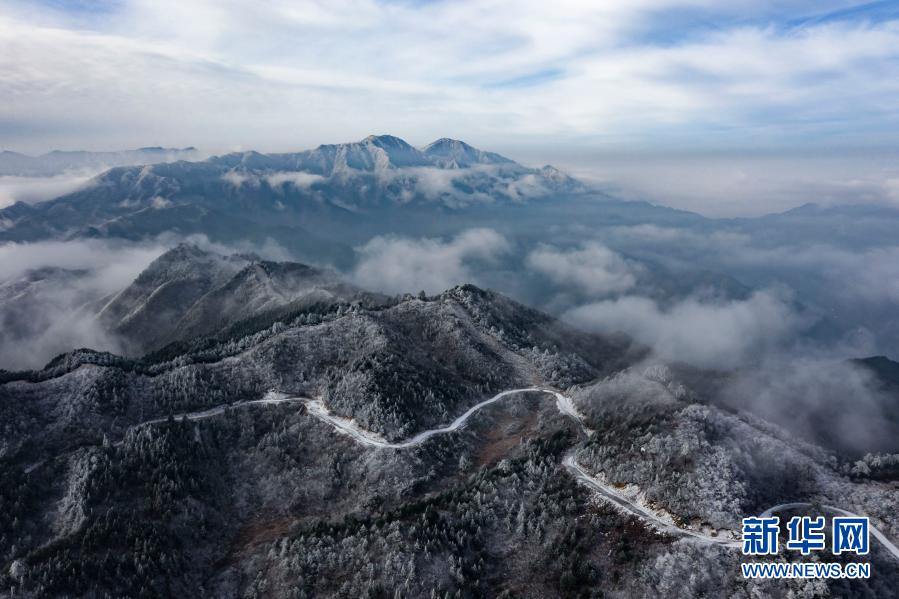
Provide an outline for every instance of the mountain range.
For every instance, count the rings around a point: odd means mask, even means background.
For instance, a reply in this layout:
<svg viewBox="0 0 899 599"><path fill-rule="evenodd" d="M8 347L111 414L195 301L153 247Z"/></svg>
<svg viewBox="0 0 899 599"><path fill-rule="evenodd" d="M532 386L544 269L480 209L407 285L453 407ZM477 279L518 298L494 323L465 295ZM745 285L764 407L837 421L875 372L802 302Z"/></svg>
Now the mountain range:
<svg viewBox="0 0 899 599"><path fill-rule="evenodd" d="M126 356L83 349L64 353L39 370L0 373L0 590L10 596L440 596L576 597L592 587L617 596L700 595L787 595L793 583L738 579L740 553L732 547L740 517L786 501L815 501L866 510L890 534L897 529L888 459L871 455L859 463L800 440L770 422L716 406L714 375L647 363L647 349L625 338L587 334L492 291L464 284L439 293L388 297L357 288L331 272L297 263L264 261L250 254L221 255L182 244L163 254L122 291L91 305L101 323L151 350ZM837 593L884 593L899 577L899 566L879 545L870 557L879 575L866 582L833 581ZM892 373L897 365L875 359L871 366ZM688 577L678 564L706 573Z"/></svg>
<svg viewBox="0 0 899 599"><path fill-rule="evenodd" d="M685 298L706 297L745 302L755 290L777 288L789 280L792 307L808 324L804 333L815 342L839 344L861 327L876 338L879 352L892 352L897 343L887 307L845 300L845 294L833 294L833 268L808 268L813 258L800 260L799 248L828 245L848 253L869 252L870 260L879 260L880 248L892 244L899 212L887 206L849 207L808 205L783 213L756 218L716 219L637 201L622 201L550 167L532 168L447 137L417 148L396 137L384 134L349 143L327 144L307 151L273 154L238 152L199 161L181 161L111 168L72 193L36 204L17 203L0 210L0 245L49 241L108 240L114 244L136 242L170 246L195 236L236 249L274 247L277 255L350 274L369 258L367 244L395 237L446 241L475 227L492 229L508 243L484 265L492 270L475 279L558 315L590 299L583 284L565 284L563 275L545 272L534 275L527 253L549 245L558 257L585 255L583 249L599 242L621 256L635 285L617 293L651 297L663 311Z"/></svg>
<svg viewBox="0 0 899 599"><path fill-rule="evenodd" d="M77 151L64 151L56 150L37 156L32 156L7 150L0 152L0 176L31 177L52 177L71 171L96 171L118 166L138 165L194 159L199 158L199 152L194 147L180 148L145 147L134 150L103 152Z"/></svg>
<svg viewBox="0 0 899 599"><path fill-rule="evenodd" d="M0 285L0 356L7 367L0 374L0 596L442 597L888 596L899 580L899 551L877 540L867 560L878 574L865 581L750 580L740 577L740 520L747 515L865 514L887 540L899 538L895 497L899 463L898 364L886 357L818 363L793 358L785 345L720 367L709 348L786 325L799 344L838 347L855 321L832 309L829 271L790 271L790 260L808 265L824 247L878 261L899 219L891 209L808 206L762 218L717 220L642 202L621 202L548 166L534 169L449 138L418 148L390 135L287 154L237 153L209 158L110 168L70 195L0 210L0 251L9 256ZM697 366L676 335L688 330L713 365ZM607 328L573 327L577 314L601 315L614 314ZM427 292L404 288L437 273ZM769 290L787 279L797 296ZM63 266L44 266L40 253L51 252ZM621 322L643 336L616 333ZM10 263L23 255L36 269ZM881 324L876 310L858 316Z"/></svg>
<svg viewBox="0 0 899 599"><path fill-rule="evenodd" d="M525 202L585 192L585 185L549 166L537 169L524 167L497 154L478 150L460 141L442 139L418 150L395 136L371 136L359 142L320 146L313 150L287 154L233 153L198 162L177 161L144 166L111 168L75 192L46 202L31 205L20 202L0 211L0 241L28 241L92 237L143 239L169 232L181 234L201 233L220 241L269 238L277 240L305 259L316 261L345 261L349 249L322 237L321 230L331 233L344 227L383 222L396 215L483 206Z"/></svg>

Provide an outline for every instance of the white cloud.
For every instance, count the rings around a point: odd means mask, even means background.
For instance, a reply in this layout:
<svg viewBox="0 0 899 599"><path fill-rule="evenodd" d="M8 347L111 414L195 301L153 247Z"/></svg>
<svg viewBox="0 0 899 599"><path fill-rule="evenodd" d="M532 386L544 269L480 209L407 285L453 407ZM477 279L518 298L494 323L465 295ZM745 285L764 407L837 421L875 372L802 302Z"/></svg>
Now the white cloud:
<svg viewBox="0 0 899 599"><path fill-rule="evenodd" d="M860 301L869 305L886 306L894 310L899 303L899 246L873 248L868 250L854 251L827 246L816 245L802 248L779 248L767 251L761 249L746 258L761 267L775 259L780 264L787 265L801 272L814 272L826 279L832 298L842 298L854 303Z"/></svg>
<svg viewBox="0 0 899 599"><path fill-rule="evenodd" d="M258 185L258 180L255 176L231 170L222 175L222 180L236 187L240 187L245 184L254 185Z"/></svg>
<svg viewBox="0 0 899 599"><path fill-rule="evenodd" d="M137 243L113 240L84 240L0 244L0 369L39 368L57 354L81 347L118 352L123 351L119 340L103 328L95 318L100 302L128 286L154 259L181 241L191 243L203 249L225 255L236 253L255 254L270 260L290 260L289 253L271 239L260 245L246 242L232 245L225 245L209 241L204 235L192 235L184 238L168 235L152 241ZM22 302L20 286L6 287L11 281L19 285L27 272L46 268L62 269L78 272L72 276L54 272L27 287L27 302Z"/></svg>
<svg viewBox="0 0 899 599"><path fill-rule="evenodd" d="M881 136L880 124L895 124L899 30L896 21L820 19L798 27L787 22L841 7L841 2L714 2L710 0L644 0L633 2L536 1L402 3L362 0L253 3L130 0L91 14L89 23L75 14L27 3L11 2L0 20L0 67L2 71L0 121L17 123L18 141L40 147L89 140L124 146L152 139L229 147L235 144L305 146L314 141L359 139L375 127L423 142L448 133L505 148L550 135L583 143L646 143L677 135L703 145L711 135L736 143L816 132ZM672 22L666 15L697 14L690 22Z"/></svg>
<svg viewBox="0 0 899 599"><path fill-rule="evenodd" d="M588 304L569 311L564 317L574 323L591 330L607 333L625 332L649 347L663 360L682 361L702 367L735 367L757 359L766 351L785 341L803 324L784 298L772 291L757 291L747 299L730 301L690 298L665 308L649 298L630 296Z"/></svg>
<svg viewBox="0 0 899 599"><path fill-rule="evenodd" d="M818 357L774 354L757 369L746 369L736 374L721 391L720 399L735 409L753 411L766 419L828 447L848 450L859 455L869 452L892 452L896 450L895 424L891 420L888 407L895 401L871 372L840 357L836 359Z"/></svg>
<svg viewBox="0 0 899 599"><path fill-rule="evenodd" d="M4 321L4 330L0 330L0 368L9 369L39 368L57 354L80 347L118 352L121 348L116 338L105 331L96 319L90 305L124 288L154 259L166 249L160 243L134 244L96 240L81 240L65 242L12 243L0 246L0 321ZM5 283L10 280L16 281L28 271L50 267L80 272L72 276L51 273L45 278L11 294L6 293ZM19 294L23 291L28 299L25 304Z"/></svg>
<svg viewBox="0 0 899 599"><path fill-rule="evenodd" d="M640 267L629 263L618 254L597 242L590 241L581 245L580 249L564 251L551 246L542 244L527 256L526 263L528 267L542 274L559 285L573 285L594 296L601 296L625 291L634 287L637 281L635 273Z"/></svg>
<svg viewBox="0 0 899 599"><path fill-rule="evenodd" d="M416 188L422 192L428 199L435 199L445 194L453 194L455 190L453 185L455 181L463 177L470 169L444 169L429 167L408 167L383 173L395 177L410 177L416 181Z"/></svg>
<svg viewBox="0 0 899 599"><path fill-rule="evenodd" d="M96 173L89 172L87 173L67 173L50 177L36 177L0 176L0 209L19 201L34 203L52 199L78 190L84 187Z"/></svg>
<svg viewBox="0 0 899 599"><path fill-rule="evenodd" d="M843 152L792 151L775 153L707 152L693 154L656 152L650 155L595 155L583 154L560 159L556 163L580 179L598 186L621 198L642 200L701 213L713 217L752 216L784 211L808 202L824 205L866 203L899 206L899 155L894 151L854 149Z"/></svg>
<svg viewBox="0 0 899 599"><path fill-rule="evenodd" d="M503 236L490 229L470 229L447 241L436 239L414 239L394 237L377 237L358 249L361 258L352 276L355 282L364 288L392 293L425 291L429 293L436 293L458 284L474 282L476 278L472 268L473 264L493 261L509 250L509 244Z"/></svg>
<svg viewBox="0 0 899 599"><path fill-rule="evenodd" d="M681 248L691 246L696 251L705 252L704 263L714 268L739 275L743 273L770 274L774 265L793 286L799 285L798 279L820 280L823 284L820 290L826 297L809 299L806 301L820 300L832 309L836 306L852 306L856 311L867 305L894 308L899 302L899 246L889 246L855 249L805 241L798 238L795 243L782 242L777 245L766 246L753 243L747 235L725 233L704 237L678 228L669 231L682 231Z"/></svg>
<svg viewBox="0 0 899 599"><path fill-rule="evenodd" d="M434 167L405 167L378 171L381 185L389 185L398 181L403 184L414 182L414 190L421 193L429 200L441 199L446 205L457 207L481 203L486 204L493 203L498 195L509 197L514 201L547 194L543 179L533 174L527 174L518 170L514 171L495 165L480 164L464 168L445 169Z"/></svg>
<svg viewBox="0 0 899 599"><path fill-rule="evenodd" d="M524 200L533 197L538 197L547 193L547 189L542 178L534 174L528 174L517 178L506 186L505 193L514 199L520 199Z"/></svg>
<svg viewBox="0 0 899 599"><path fill-rule="evenodd" d="M172 206L172 201L160 196L156 196L151 199L150 205L155 209L161 209L166 208Z"/></svg>
<svg viewBox="0 0 899 599"><path fill-rule="evenodd" d="M297 172L280 172L267 175L265 178L269 185L275 187L288 183L298 188L306 188L313 184L324 180L324 177L316 174L296 171Z"/></svg>
<svg viewBox="0 0 899 599"><path fill-rule="evenodd" d="M258 187L263 179L269 186L277 188L285 184L289 184L298 188L307 188L313 184L325 180L321 175L299 171L293 171L277 172L264 175L258 175L251 173L232 170L222 175L222 179L228 183L236 187L240 187L245 185L253 187Z"/></svg>
<svg viewBox="0 0 899 599"><path fill-rule="evenodd" d="M159 243L134 244L101 240L77 240L75 241L49 241L29 243L7 243L0 246L0 282L22 275L25 271L46 267L53 267L76 270L91 270L103 272L101 288L104 293L116 290L128 284L138 272L165 250L166 245Z"/></svg>

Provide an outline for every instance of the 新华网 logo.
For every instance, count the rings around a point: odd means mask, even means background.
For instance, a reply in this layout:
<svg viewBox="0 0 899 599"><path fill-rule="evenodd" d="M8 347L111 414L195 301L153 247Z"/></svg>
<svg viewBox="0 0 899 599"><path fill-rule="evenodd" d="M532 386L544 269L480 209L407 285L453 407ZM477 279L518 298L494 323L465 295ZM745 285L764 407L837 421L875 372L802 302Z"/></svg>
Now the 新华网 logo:
<svg viewBox="0 0 899 599"><path fill-rule="evenodd" d="M870 564L860 563L744 563L742 567L744 578L866 578L870 576ZM746 517L742 522L742 554L749 556L766 556L777 555L780 551L780 518L776 516ZM832 555L851 554L861 556L869 554L869 517L837 516L831 519L830 535L831 539L830 547ZM799 552L802 556L808 556L813 552L827 550L826 523L825 517L794 516L786 524L787 540L784 546L786 550Z"/></svg>

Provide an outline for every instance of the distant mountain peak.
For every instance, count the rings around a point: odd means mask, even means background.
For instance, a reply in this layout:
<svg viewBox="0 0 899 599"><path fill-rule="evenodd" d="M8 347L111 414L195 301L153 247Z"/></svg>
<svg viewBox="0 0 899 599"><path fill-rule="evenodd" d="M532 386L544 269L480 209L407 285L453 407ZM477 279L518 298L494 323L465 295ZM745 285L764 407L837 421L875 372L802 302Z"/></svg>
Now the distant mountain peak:
<svg viewBox="0 0 899 599"><path fill-rule="evenodd" d="M361 143L368 143L385 149L392 148L413 149L413 147L406 141L398 137L386 134L380 135L370 135L363 139Z"/></svg>
<svg viewBox="0 0 899 599"><path fill-rule="evenodd" d="M442 168L469 168L476 165L516 164L511 160L495 153L483 151L472 146L463 141L449 138L441 138L422 148L422 152Z"/></svg>
<svg viewBox="0 0 899 599"><path fill-rule="evenodd" d="M159 258L164 259L182 259L187 256L201 256L205 257L212 253L204 250L195 244L187 242L180 242L169 250L160 255Z"/></svg>
<svg viewBox="0 0 899 599"><path fill-rule="evenodd" d="M476 150L472 146L461 140L445 137L436 140L428 145L422 150L426 152L442 148L461 148L471 150Z"/></svg>
<svg viewBox="0 0 899 599"><path fill-rule="evenodd" d="M264 154L253 150L234 152L198 161L179 160L167 161L152 150L160 161L143 160L140 164L111 168L70 194L32 205L17 204L0 209L0 241L30 241L67 236L144 238L170 231L226 237L264 234L277 237L281 242L300 249L298 254L314 261L333 252L347 257L352 253L345 244L307 234L310 226L331 228L339 223L358 222L375 214L387 216L386 210L414 210L428 206L457 210L477 206L525 203L533 200L559 198L589 190L584 185L552 167L537 169L521 165L496 153L480 150L461 140L444 137L420 149L393 135L371 135L359 141L322 145L306 151ZM3 160L13 173L30 172L14 166L18 159L14 154ZM287 229L304 230L303 236ZM72 164L72 158L56 162Z"/></svg>
<svg viewBox="0 0 899 599"><path fill-rule="evenodd" d="M290 305L294 308L304 305L313 306L323 302L347 302L364 297L371 299L376 297L342 281L333 272L296 262L278 262L265 260L250 254L223 255L188 243L181 243L159 256L126 288L109 301L99 312L101 322L125 341L130 351L138 353L151 349L158 349L171 342L189 339L208 334L249 317Z"/></svg>
<svg viewBox="0 0 899 599"><path fill-rule="evenodd" d="M307 164L313 168L306 169L326 176L336 175L347 176L353 171L383 172L391 169L414 166L430 166L430 160L418 150L400 138L389 135L371 135L360 141L338 144L322 145L314 150L294 154L299 164Z"/></svg>
<svg viewBox="0 0 899 599"><path fill-rule="evenodd" d="M236 255L224 256L210 252L190 243L182 242L159 256L139 275L138 280L154 280L161 277L168 278L175 276L204 276L214 270L220 270L225 263L232 264L231 269L235 271L245 265L249 260Z"/></svg>

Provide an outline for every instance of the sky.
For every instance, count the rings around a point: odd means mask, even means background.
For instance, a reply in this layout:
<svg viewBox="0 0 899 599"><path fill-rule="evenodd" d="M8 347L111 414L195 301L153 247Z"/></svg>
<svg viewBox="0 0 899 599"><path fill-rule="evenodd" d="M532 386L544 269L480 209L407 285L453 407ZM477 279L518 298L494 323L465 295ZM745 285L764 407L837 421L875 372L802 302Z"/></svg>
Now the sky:
<svg viewBox="0 0 899 599"><path fill-rule="evenodd" d="M497 1L332 0L284 2L138 0L0 0L0 149L37 153L53 149L117 149L149 145L196 146L211 152L245 149L285 151L362 138L371 133L392 133L418 145L446 135L529 162L558 164L628 194L716 215L760 213L804 203L810 195L894 202L899 113L899 5L896 1L778 0ZM710 173L708 157L729 162ZM832 173L832 162L844 165L838 177ZM746 194L766 199L747 204ZM776 177L765 166L775 160ZM822 191L819 175L829 175Z"/></svg>

